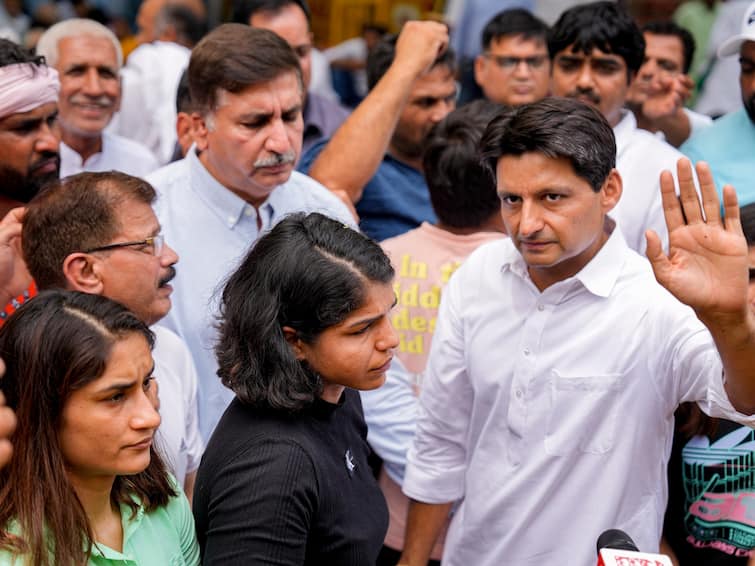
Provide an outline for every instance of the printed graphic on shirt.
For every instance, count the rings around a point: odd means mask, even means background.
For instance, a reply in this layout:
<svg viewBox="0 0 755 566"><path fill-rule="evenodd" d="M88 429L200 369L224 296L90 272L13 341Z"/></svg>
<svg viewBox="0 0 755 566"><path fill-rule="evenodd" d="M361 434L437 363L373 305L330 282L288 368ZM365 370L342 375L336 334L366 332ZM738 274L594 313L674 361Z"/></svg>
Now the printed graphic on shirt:
<svg viewBox="0 0 755 566"><path fill-rule="evenodd" d="M712 442L705 436L694 436L682 449L682 464L687 513L685 519L688 543L701 548L714 548L732 556L748 556L755 545L755 431L747 427L738 427Z"/></svg>
<svg viewBox="0 0 755 566"><path fill-rule="evenodd" d="M429 337L434 333L441 296L441 289L448 281L457 268L461 265L460 261L447 262L441 265L438 273L429 273L428 263L415 259L409 254L402 254L394 287L397 298L397 305L392 316L392 323L399 335L399 352L407 354L415 354L425 358L429 350Z"/></svg>

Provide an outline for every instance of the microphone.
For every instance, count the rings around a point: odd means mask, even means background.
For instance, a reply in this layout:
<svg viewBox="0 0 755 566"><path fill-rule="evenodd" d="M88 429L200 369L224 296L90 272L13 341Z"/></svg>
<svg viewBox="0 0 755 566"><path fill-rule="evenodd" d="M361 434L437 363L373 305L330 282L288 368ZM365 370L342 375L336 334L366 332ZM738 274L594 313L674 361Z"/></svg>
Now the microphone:
<svg viewBox="0 0 755 566"><path fill-rule="evenodd" d="M670 558L664 555L639 552L638 548L629 535L619 529L610 529L601 534L597 541L598 562L596 566L673 566Z"/></svg>

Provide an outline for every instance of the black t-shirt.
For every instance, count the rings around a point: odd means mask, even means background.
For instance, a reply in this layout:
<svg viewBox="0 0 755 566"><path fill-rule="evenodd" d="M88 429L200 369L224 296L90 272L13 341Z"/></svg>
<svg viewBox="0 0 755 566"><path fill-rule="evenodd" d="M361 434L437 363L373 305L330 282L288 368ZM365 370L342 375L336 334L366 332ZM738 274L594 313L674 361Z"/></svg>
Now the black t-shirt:
<svg viewBox="0 0 755 566"><path fill-rule="evenodd" d="M701 435L688 439L676 432L668 469L669 485L669 501L664 522L664 535L678 558L681 566L724 566L747 565L750 549L755 548L755 434L752 429L721 419L713 439Z"/></svg>
<svg viewBox="0 0 755 566"><path fill-rule="evenodd" d="M235 398L222 417L208 444L198 472L193 507L204 565L218 564L333 565L374 566L387 529L388 513L384 499L368 464L369 451L360 398L356 391L346 389L338 405L318 400L313 406L296 416L250 408Z"/></svg>

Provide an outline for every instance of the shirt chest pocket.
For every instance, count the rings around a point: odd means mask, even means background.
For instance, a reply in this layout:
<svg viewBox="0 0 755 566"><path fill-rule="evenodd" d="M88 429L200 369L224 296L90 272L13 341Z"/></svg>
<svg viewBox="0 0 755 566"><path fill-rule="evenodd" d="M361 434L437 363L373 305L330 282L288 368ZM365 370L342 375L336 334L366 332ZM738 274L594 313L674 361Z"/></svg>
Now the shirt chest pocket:
<svg viewBox="0 0 755 566"><path fill-rule="evenodd" d="M623 381L623 374L611 374L584 376L572 376L553 369L549 385L550 409L548 413L545 440L545 452L551 455L562 456L575 453L605 454L613 449L618 424L620 395Z"/></svg>

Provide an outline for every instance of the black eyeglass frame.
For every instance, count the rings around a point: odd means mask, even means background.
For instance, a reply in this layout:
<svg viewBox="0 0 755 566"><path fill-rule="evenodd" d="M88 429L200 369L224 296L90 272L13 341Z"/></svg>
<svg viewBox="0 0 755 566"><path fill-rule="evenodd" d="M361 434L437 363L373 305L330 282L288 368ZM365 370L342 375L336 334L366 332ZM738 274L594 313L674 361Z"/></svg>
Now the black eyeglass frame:
<svg viewBox="0 0 755 566"><path fill-rule="evenodd" d="M83 253L91 253L135 246L144 245L152 246L154 251L151 255L159 257L164 246L164 236L160 234L149 237L139 241L135 241L116 243L106 245L88 249L83 251Z"/></svg>

